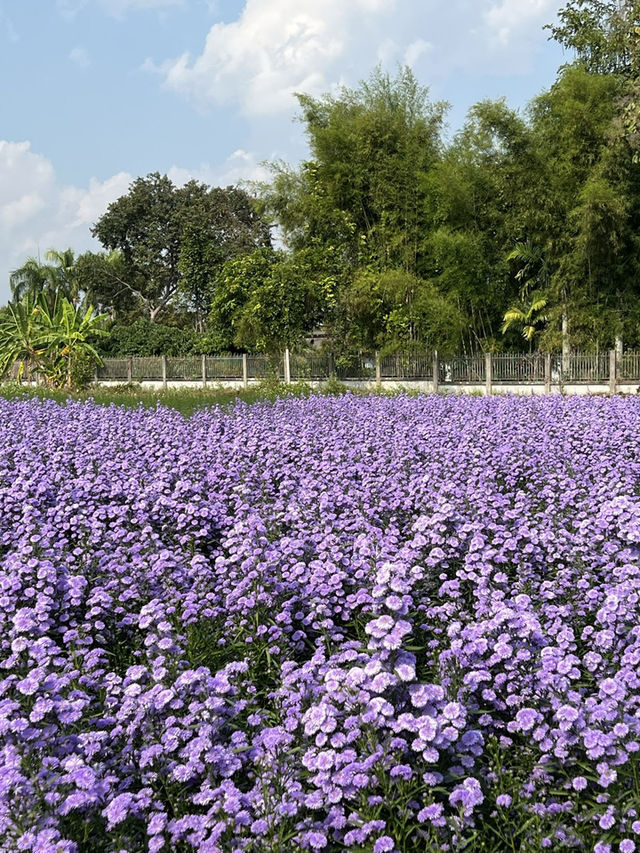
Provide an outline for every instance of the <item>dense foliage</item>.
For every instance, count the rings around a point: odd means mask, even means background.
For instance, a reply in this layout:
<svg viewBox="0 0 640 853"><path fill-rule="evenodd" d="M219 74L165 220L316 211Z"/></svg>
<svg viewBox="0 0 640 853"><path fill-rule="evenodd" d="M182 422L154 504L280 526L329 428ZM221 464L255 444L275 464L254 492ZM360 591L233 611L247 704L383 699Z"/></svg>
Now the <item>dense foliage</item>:
<svg viewBox="0 0 640 853"><path fill-rule="evenodd" d="M117 251L122 273L111 280L115 289L125 288L131 293L151 321L174 300L183 300L194 313L197 325L201 324L208 305L208 290L211 280L224 261L270 243L269 231L256 214L246 193L236 188L210 188L193 180L177 189L167 176L156 174L134 180L127 194L111 204L91 231L110 252ZM103 305L111 295L107 288L99 302Z"/></svg>
<svg viewBox="0 0 640 853"><path fill-rule="evenodd" d="M0 317L0 378L17 363L18 380L26 373L26 378L32 379L35 371L50 385L56 388L87 384L92 377L94 367L102 361L91 341L107 335L103 327L104 316L95 316L92 306L76 307L66 297L54 292L52 307L42 292L35 300L27 293L21 300L13 302Z"/></svg>
<svg viewBox="0 0 640 853"><path fill-rule="evenodd" d="M198 412L189 420L166 408L129 410L38 401L0 402L0 730L0 846L37 851L195 850L202 851L420 851L573 849L631 853L638 838L640 514L640 408L636 399L358 398L348 395Z"/></svg>
<svg viewBox="0 0 640 853"><path fill-rule="evenodd" d="M116 324L112 326L109 336L101 342L100 351L103 356L152 356L163 355L172 356L196 354L209 351L209 342L206 336L189 327L171 326L157 322L152 322L146 318L140 318L128 324Z"/></svg>

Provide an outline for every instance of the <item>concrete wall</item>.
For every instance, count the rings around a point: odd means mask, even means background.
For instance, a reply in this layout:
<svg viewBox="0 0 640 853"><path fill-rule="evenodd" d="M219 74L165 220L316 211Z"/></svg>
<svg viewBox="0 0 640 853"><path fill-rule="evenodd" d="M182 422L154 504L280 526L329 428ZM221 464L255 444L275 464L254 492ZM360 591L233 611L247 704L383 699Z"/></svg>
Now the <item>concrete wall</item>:
<svg viewBox="0 0 640 853"><path fill-rule="evenodd" d="M344 380L342 384L353 390L388 391L400 391L429 393L433 392L433 383L429 380L383 380L378 384L373 380L355 380ZM565 384L562 391L558 385L551 385L551 393L570 395L609 394L609 383L577 384ZM492 394L542 395L546 392L543 384L492 383ZM485 383L467 384L439 383L438 392L442 394L456 393L477 394L486 395ZM206 387L212 389L242 390L244 386L242 380L209 380ZM203 389L202 381L178 380L167 380L166 389ZM640 393L640 385L636 383L618 383L617 393L633 395ZM137 384L144 390L161 391L164 386L161 380L143 380ZM102 387L114 387L124 384L117 381L99 380L97 384ZM321 388L326 382L317 380L308 380L304 383L315 389ZM249 379L247 388L256 388L259 384L259 380Z"/></svg>

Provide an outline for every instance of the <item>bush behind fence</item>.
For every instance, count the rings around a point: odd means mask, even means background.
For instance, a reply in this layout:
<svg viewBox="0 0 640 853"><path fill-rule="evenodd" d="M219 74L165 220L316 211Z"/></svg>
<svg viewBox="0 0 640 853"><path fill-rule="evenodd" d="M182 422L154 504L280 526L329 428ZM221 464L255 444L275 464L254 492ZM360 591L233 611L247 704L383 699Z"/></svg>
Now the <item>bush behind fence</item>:
<svg viewBox="0 0 640 853"><path fill-rule="evenodd" d="M568 355L536 353L529 354L511 353L492 354L489 360L485 354L460 355L447 357L430 354L394 354L382 356L372 353L339 358L330 353L290 353L289 358L289 377L291 381L312 380L326 380L333 376L341 380L356 380L433 381L436 368L438 384L486 384L488 368L492 383L538 384L551 383L608 383L611 378L611 354L607 351L596 353L574 352ZM262 354L226 354L210 356L105 358L104 365L97 370L97 379L116 381L175 381L212 382L230 380L258 381L270 378L284 380L286 376L285 356L269 356ZM640 381L640 352L626 352L614 362L617 382Z"/></svg>
<svg viewBox="0 0 640 853"><path fill-rule="evenodd" d="M270 379L285 381L325 381L332 377L347 381L426 381L436 385L537 384L611 383L613 368L616 383L640 382L640 352L632 351L619 355L607 351L595 353L574 352L565 357L560 354L530 353L471 354L444 357L436 354L397 353L381 356L376 353L367 353L338 357L328 352L299 352L276 356L261 354L230 354L199 356L141 356L106 358L96 371L96 380L111 382L181 382L211 383L233 381L245 383ZM17 379L19 367L15 364L6 378Z"/></svg>

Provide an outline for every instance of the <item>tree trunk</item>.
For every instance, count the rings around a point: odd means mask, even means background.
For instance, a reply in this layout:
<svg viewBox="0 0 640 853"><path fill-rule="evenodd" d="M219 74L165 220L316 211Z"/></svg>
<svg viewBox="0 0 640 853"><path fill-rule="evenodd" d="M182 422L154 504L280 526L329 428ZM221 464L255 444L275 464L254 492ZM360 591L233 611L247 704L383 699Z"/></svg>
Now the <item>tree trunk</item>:
<svg viewBox="0 0 640 853"><path fill-rule="evenodd" d="M569 338L568 317L565 309L562 315L562 373L565 378L569 372L569 357L570 353Z"/></svg>

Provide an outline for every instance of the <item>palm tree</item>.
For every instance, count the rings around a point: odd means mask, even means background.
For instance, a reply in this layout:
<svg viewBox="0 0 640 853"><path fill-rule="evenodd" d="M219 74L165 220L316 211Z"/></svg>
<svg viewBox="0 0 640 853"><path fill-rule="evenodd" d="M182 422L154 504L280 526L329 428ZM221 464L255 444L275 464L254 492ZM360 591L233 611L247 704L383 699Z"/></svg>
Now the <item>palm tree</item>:
<svg viewBox="0 0 640 853"><path fill-rule="evenodd" d="M20 302L24 297L28 296L34 301L43 293L49 290L50 280L49 267L33 257L29 257L21 267L10 273L9 280L13 301Z"/></svg>
<svg viewBox="0 0 640 853"><path fill-rule="evenodd" d="M80 290L78 278L75 271L75 255L73 249L69 248L62 251L51 249L46 252L45 257L47 261L54 262L48 268L50 279L54 283L56 291L67 299L75 308L80 302Z"/></svg>
<svg viewBox="0 0 640 853"><path fill-rule="evenodd" d="M521 285L519 306L512 306L504 317L503 331L511 325L522 325L525 338L531 342L536 332L535 323L546 321L547 317L541 314L536 318L531 331L525 317L530 312L530 320L534 318L536 313L546 307L548 300L547 295L551 279L551 275L544 249L528 239L516 243L514 248L507 256L507 260L518 261L520 268L515 276ZM566 301L566 294L562 294L562 356L563 372L567 370L569 351L568 315ZM520 313L524 315L519 320L516 316ZM535 292L528 295L532 286Z"/></svg>
<svg viewBox="0 0 640 853"><path fill-rule="evenodd" d="M521 299L525 298L532 286L538 290L545 290L549 283L550 276L549 269L544 250L529 239L522 241L518 241L513 249L507 256L507 261L517 261L520 267L514 278L521 283Z"/></svg>
<svg viewBox="0 0 640 853"><path fill-rule="evenodd" d="M520 327L523 337L529 342L531 351L533 347L533 340L539 325L548 319L544 311L547 305L547 297L542 291L535 291L507 310L503 319L502 334L506 333L512 326Z"/></svg>
<svg viewBox="0 0 640 853"><path fill-rule="evenodd" d="M9 279L13 299L18 301L28 294L35 300L41 294L45 296L49 305L53 310L57 294L63 295L75 306L79 303L80 291L79 281L75 271L75 258L74 251L70 248L63 251L51 249L46 252L45 259L51 263L41 263L39 259L32 257L27 258L23 265L11 273Z"/></svg>

